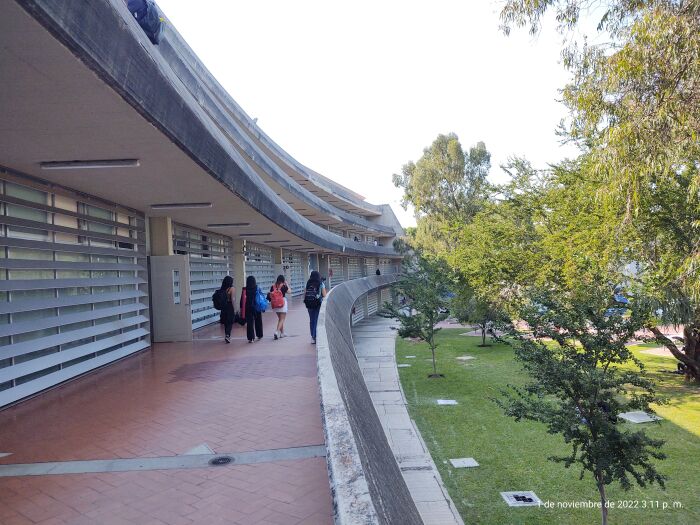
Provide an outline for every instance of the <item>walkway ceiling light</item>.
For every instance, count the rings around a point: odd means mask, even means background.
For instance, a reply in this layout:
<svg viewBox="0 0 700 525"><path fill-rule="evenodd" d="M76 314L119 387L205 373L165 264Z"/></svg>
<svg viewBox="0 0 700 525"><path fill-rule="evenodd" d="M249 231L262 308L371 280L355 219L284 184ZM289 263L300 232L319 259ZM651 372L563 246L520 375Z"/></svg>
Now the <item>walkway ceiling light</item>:
<svg viewBox="0 0 700 525"><path fill-rule="evenodd" d="M213 207L212 203L208 202L200 202L198 203L166 203L152 204L150 207L157 210L172 209L188 209L209 208Z"/></svg>
<svg viewBox="0 0 700 525"><path fill-rule="evenodd" d="M42 170L58 170L81 169L125 168L129 168L138 167L140 164L138 159L105 159L101 160L83 160L61 161L51 161L41 162L40 166Z"/></svg>
<svg viewBox="0 0 700 525"><path fill-rule="evenodd" d="M242 222L238 223L218 223L208 224L207 227L212 228L217 228L238 227L244 227L252 225L250 224L252 223L245 222Z"/></svg>
<svg viewBox="0 0 700 525"><path fill-rule="evenodd" d="M273 234L271 233L243 233L238 235L241 237L245 237L262 236L269 236Z"/></svg>

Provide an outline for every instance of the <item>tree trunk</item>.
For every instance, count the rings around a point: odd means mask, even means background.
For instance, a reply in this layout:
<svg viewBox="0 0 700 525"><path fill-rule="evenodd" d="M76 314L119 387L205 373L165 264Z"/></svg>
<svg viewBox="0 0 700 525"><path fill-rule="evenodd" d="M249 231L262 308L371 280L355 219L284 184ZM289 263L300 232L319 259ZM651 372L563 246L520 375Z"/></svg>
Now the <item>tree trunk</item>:
<svg viewBox="0 0 700 525"><path fill-rule="evenodd" d="M693 324L689 324L684 327L684 337L683 348L679 349L675 342L662 333L658 327L650 327L651 331L656 337L657 341L664 345L672 354L676 359L685 365L686 377L700 382L700 326Z"/></svg>
<svg viewBox="0 0 700 525"><path fill-rule="evenodd" d="M601 511L602 525L607 525L608 521L608 515L607 500L605 490L605 486L602 480L602 475L597 474L595 475L597 487L599 491L601 503Z"/></svg>
<svg viewBox="0 0 700 525"><path fill-rule="evenodd" d="M434 371L434 375L437 375L436 367L435 352L435 348L432 346L431 345L432 359Z"/></svg>
<svg viewBox="0 0 700 525"><path fill-rule="evenodd" d="M482 346L486 346L486 325L485 322L482 326L481 324L482 332Z"/></svg>

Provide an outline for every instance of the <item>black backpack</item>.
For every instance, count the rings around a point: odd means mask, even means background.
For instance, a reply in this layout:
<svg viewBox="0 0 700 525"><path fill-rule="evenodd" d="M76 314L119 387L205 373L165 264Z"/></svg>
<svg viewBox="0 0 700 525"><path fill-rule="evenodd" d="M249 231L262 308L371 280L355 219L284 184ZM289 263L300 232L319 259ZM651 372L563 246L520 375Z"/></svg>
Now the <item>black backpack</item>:
<svg viewBox="0 0 700 525"><path fill-rule="evenodd" d="M153 44L158 45L164 26L159 10L152 0L128 0L128 8Z"/></svg>
<svg viewBox="0 0 700 525"><path fill-rule="evenodd" d="M221 289L216 290L212 296L212 300L215 310L221 310L225 309L228 301L228 297L227 290Z"/></svg>
<svg viewBox="0 0 700 525"><path fill-rule="evenodd" d="M320 290L320 284L310 280L307 284L303 301L307 308L316 308L320 307L322 300Z"/></svg>

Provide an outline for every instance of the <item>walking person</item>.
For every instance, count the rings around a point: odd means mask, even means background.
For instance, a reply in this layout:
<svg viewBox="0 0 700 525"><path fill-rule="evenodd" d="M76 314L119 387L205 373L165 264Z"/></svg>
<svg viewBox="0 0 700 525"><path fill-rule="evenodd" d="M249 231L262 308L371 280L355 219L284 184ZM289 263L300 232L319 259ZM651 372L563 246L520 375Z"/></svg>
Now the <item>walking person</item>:
<svg viewBox="0 0 700 525"><path fill-rule="evenodd" d="M223 321L225 332L225 343L230 343L231 332L235 317L235 310L234 306L235 296L235 288L233 285L233 278L230 276L225 276L221 285L220 290L225 292L226 296L226 304L221 310L221 320Z"/></svg>
<svg viewBox="0 0 700 525"><path fill-rule="evenodd" d="M267 296L268 300L271 304L273 311L277 314L278 320L276 330L274 334L274 340L285 337L284 330L284 324L288 310L288 302L285 294L289 291L284 275L279 275L277 278L275 283L271 286L270 291Z"/></svg>
<svg viewBox="0 0 700 525"><path fill-rule="evenodd" d="M311 272L310 277L306 284L304 303L308 310L310 321L310 328L312 344L316 344L317 324L322 301L327 295L325 285L318 271L315 270Z"/></svg>
<svg viewBox="0 0 700 525"><path fill-rule="evenodd" d="M258 287L256 281L255 277L251 275L247 277L246 286L241 295L241 315L246 319L247 333L247 338L249 343L254 342L256 335L258 340L262 339L263 331L262 316L261 312L257 311L255 306Z"/></svg>

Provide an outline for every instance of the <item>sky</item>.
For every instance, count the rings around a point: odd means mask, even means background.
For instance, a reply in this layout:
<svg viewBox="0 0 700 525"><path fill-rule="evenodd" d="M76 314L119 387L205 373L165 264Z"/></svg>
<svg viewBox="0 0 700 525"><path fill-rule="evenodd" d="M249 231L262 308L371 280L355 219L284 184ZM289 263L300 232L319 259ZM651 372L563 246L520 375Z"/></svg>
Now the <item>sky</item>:
<svg viewBox="0 0 700 525"><path fill-rule="evenodd" d="M376 0L372 1L268 0L249 1L227 0L158 0L158 5L215 77L267 135L301 163L363 195L370 203L390 203L404 226L416 224L411 212L400 208L401 191L393 186L392 177L407 161L416 161L439 134L456 133L465 149L483 140L492 155L491 179L499 183L506 179L499 167L512 156L525 156L538 168L576 154L570 146L562 146L554 130L567 111L557 99L568 77L560 58L562 37L549 25L534 38L523 28L505 36L499 29L500 0Z"/></svg>

